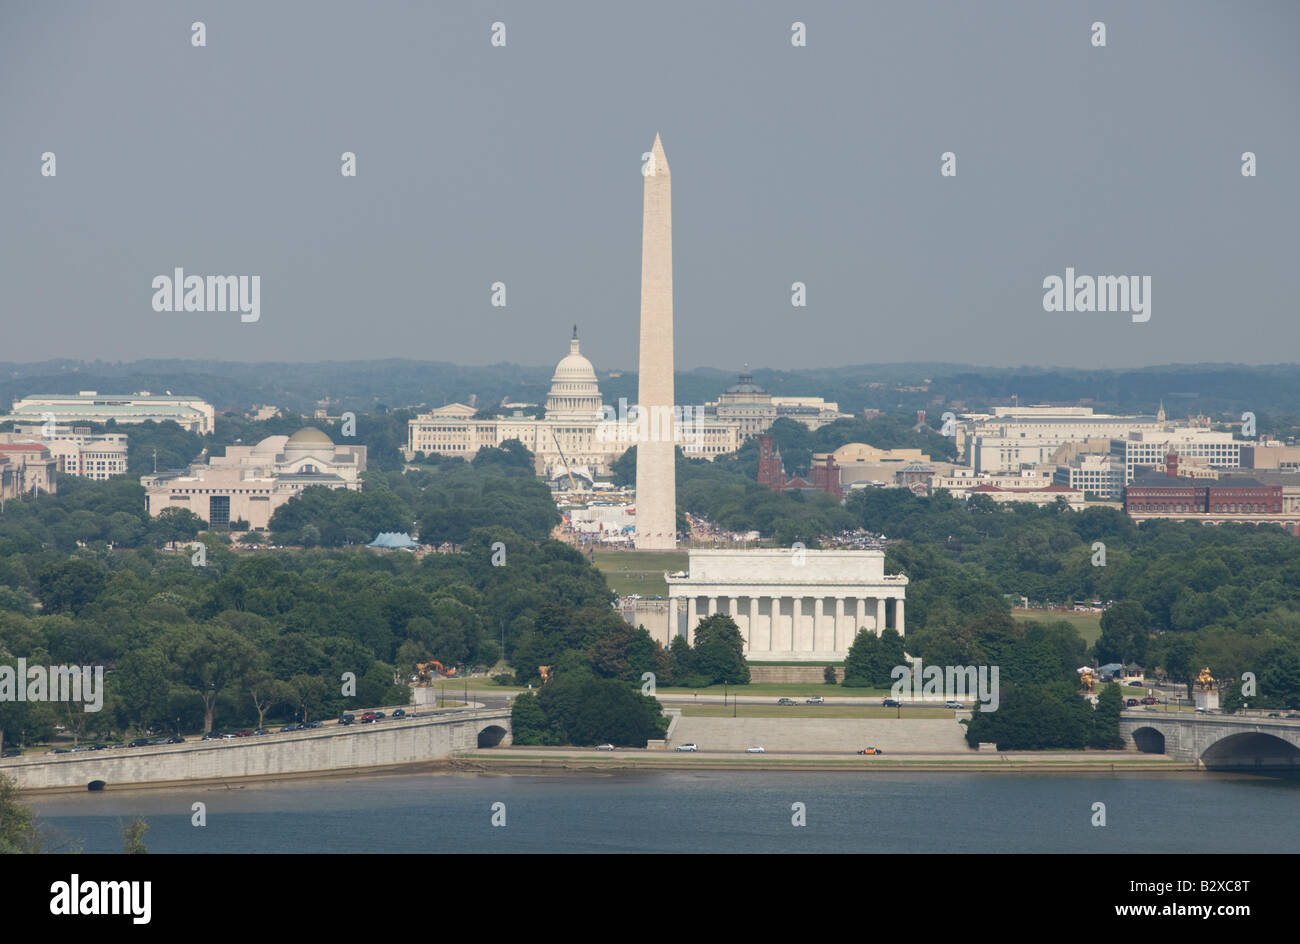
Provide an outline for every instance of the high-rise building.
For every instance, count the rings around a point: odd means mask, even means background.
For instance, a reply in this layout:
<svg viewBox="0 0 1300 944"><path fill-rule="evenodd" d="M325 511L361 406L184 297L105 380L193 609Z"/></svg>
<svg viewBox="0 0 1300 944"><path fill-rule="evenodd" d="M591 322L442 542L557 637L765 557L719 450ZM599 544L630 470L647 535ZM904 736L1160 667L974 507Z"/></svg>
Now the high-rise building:
<svg viewBox="0 0 1300 944"><path fill-rule="evenodd" d="M671 187L669 167L660 138L656 135L644 176L642 265L638 409L650 417L650 437L637 443L635 546L639 549L671 549L676 547L674 384L671 211Z"/></svg>

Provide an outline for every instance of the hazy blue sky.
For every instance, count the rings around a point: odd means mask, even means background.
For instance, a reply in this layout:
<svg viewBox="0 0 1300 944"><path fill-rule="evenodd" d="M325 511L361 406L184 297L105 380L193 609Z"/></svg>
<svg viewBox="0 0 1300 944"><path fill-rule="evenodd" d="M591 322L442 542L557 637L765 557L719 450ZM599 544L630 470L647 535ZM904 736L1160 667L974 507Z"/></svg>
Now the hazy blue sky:
<svg viewBox="0 0 1300 944"><path fill-rule="evenodd" d="M29 2L0 6L0 268L3 287L0 359L202 357L245 360L409 357L465 363L552 363L564 354L574 321L597 368L636 368L642 155L660 131L673 172L677 365L797 367L910 360L1113 367L1191 361L1292 362L1300 345L1295 273L1300 194L1300 4L1293 2L654 2ZM242 325L237 314L153 312L151 280L180 266L189 274L261 275L261 321ZM1082 274L1152 276L1151 321L1139 325L1124 313L1045 313L1042 280L1069 265ZM808 308L790 307L792 281L807 283ZM507 283L507 308L489 305L491 282ZM958 177L940 177L940 154L956 152ZM340 176L341 152L357 153L358 177ZM1241 152L1257 153L1258 177L1240 175ZM191 47L190 23L206 23L207 48ZM42 152L57 154L57 177L40 176ZM793 21L807 24L807 48L790 45ZM1107 47L1091 46L1092 21L1105 21ZM491 23L506 23L506 47L490 46Z"/></svg>

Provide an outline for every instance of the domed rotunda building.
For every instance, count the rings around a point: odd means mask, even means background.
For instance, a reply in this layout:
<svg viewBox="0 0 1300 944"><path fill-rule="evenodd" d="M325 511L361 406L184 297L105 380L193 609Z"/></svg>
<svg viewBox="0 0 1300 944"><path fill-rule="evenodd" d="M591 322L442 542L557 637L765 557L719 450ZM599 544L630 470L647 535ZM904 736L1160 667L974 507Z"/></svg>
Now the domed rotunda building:
<svg viewBox="0 0 1300 944"><path fill-rule="evenodd" d="M189 468L142 476L148 512L155 517L168 507L186 508L213 526L223 526L242 519L254 530L266 529L275 510L306 488L316 486L361 490L360 474L366 469L366 445L337 445L320 429L306 427L289 436L270 436L251 446L239 444L227 445L224 456L214 456L191 464Z"/></svg>
<svg viewBox="0 0 1300 944"><path fill-rule="evenodd" d="M588 481L597 475L609 475L612 465L631 445L627 438L610 434L610 426L601 427L603 402L595 368L581 352L576 325L569 343L569 352L555 365L542 419L524 413L520 403L511 414L500 413L487 419L472 406L455 402L416 417L408 425L407 460L419 453L473 458L482 447L498 447L515 438L534 454L536 473L567 487L568 473ZM698 427L699 446L691 455L710 459L739 447L738 427L705 420ZM611 406L604 412L616 414L617 407Z"/></svg>

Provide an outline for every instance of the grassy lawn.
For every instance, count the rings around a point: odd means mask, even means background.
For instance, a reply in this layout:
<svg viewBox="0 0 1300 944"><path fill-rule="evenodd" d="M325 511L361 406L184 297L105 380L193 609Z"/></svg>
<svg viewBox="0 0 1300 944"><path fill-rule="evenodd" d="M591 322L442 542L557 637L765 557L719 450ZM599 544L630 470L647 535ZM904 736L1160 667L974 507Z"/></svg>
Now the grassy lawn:
<svg viewBox="0 0 1300 944"><path fill-rule="evenodd" d="M878 707L835 706L830 704L787 706L750 705L742 703L735 707L734 716L748 718L773 718L892 719L899 717L897 709ZM733 717L733 706L713 705L688 705L682 707L682 717L709 717L714 718ZM936 707L902 708L902 717L912 719L953 718L953 711Z"/></svg>
<svg viewBox="0 0 1300 944"><path fill-rule="evenodd" d="M1088 647L1094 645L1100 634L1100 614L1073 611L1033 610L1013 609L1012 614L1014 619L1024 622L1032 621L1045 622L1065 621L1073 625Z"/></svg>
<svg viewBox="0 0 1300 944"><path fill-rule="evenodd" d="M610 587L621 595L638 594L644 597L667 597L667 586L663 578L664 571L673 572L685 570L688 564L688 553L679 551L629 551L595 550L595 565L605 576Z"/></svg>

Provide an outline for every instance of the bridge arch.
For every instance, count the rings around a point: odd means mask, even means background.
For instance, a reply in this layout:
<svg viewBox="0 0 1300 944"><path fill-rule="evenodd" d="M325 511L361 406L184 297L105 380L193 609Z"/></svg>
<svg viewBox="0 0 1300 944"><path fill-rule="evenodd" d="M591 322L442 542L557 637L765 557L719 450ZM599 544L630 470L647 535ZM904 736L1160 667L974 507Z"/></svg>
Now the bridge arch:
<svg viewBox="0 0 1300 944"><path fill-rule="evenodd" d="M1300 748L1277 736L1268 733L1248 731L1230 735L1214 742L1201 755L1201 762L1208 768L1231 769L1281 768L1300 768Z"/></svg>
<svg viewBox="0 0 1300 944"><path fill-rule="evenodd" d="M477 739L477 747L482 748L486 748L495 747L501 744L503 740L509 733L506 728L496 724L492 724L485 727L478 732Z"/></svg>
<svg viewBox="0 0 1300 944"><path fill-rule="evenodd" d="M1136 729L1132 735L1135 747L1142 753L1165 754L1166 745L1164 733L1153 727L1145 726Z"/></svg>

